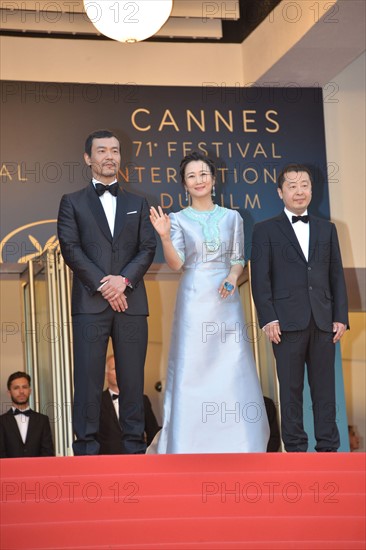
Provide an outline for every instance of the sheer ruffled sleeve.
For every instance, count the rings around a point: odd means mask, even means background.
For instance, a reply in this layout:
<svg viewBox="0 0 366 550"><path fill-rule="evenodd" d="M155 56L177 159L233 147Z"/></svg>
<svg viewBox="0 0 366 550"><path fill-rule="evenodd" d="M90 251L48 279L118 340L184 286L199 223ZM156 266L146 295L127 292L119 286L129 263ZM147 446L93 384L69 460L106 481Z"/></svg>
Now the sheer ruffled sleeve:
<svg viewBox="0 0 366 550"><path fill-rule="evenodd" d="M179 257L184 265L185 259L185 243L183 231L181 227L177 218L176 214L170 213L169 215L171 223L171 240L174 247Z"/></svg>
<svg viewBox="0 0 366 550"><path fill-rule="evenodd" d="M231 265L239 264L244 267L245 263L244 256L244 233L243 220L239 213L235 211L234 227L234 231L233 244L231 252L231 256L230 261Z"/></svg>

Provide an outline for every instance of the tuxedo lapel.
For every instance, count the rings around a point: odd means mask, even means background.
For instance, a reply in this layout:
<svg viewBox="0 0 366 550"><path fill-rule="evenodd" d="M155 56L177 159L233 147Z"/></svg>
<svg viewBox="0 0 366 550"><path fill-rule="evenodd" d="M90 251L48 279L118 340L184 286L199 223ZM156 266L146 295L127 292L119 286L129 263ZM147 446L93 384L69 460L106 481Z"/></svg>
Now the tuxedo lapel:
<svg viewBox="0 0 366 550"><path fill-rule="evenodd" d="M300 259L307 263L307 261L304 255L298 240L291 224L287 216L283 211L279 217L277 218L277 222L281 231L285 236L287 240L291 243L296 250L298 254L298 258L302 258Z"/></svg>
<svg viewBox="0 0 366 550"><path fill-rule="evenodd" d="M28 427L26 436L25 445L28 441L28 438L30 441L34 440L37 429L37 423L34 415L33 413L29 416L29 420Z"/></svg>
<svg viewBox="0 0 366 550"><path fill-rule="evenodd" d="M309 263L316 250L319 234L318 220L315 219L311 216L309 216L310 231L309 250Z"/></svg>
<svg viewBox="0 0 366 550"><path fill-rule="evenodd" d="M86 188L88 204L99 227L108 240L112 242L112 236L104 210L99 198L94 188L93 183L89 183L91 184Z"/></svg>
<svg viewBox="0 0 366 550"><path fill-rule="evenodd" d="M121 431L121 428L117 414L113 402L113 400L108 389L106 390L108 399L106 399L108 410L108 414L109 418L113 418L113 422Z"/></svg>
<svg viewBox="0 0 366 550"><path fill-rule="evenodd" d="M11 432L18 441L19 444L23 446L24 445L18 425L18 424L13 413L12 409L9 409L8 413L9 417L9 421L10 427ZM29 432L29 424L28 426L28 430ZM27 434L28 437L28 432Z"/></svg>
<svg viewBox="0 0 366 550"><path fill-rule="evenodd" d="M117 197L117 204L114 230L113 241L117 241L121 232L126 221L126 217L128 209L128 197L119 187Z"/></svg>

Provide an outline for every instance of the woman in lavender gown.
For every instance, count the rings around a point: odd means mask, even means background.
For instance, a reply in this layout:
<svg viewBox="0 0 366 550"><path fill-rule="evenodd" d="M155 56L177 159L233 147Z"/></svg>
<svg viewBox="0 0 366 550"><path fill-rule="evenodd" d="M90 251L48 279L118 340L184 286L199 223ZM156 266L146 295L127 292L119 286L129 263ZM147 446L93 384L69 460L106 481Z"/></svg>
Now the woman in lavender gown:
<svg viewBox="0 0 366 550"><path fill-rule="evenodd" d="M238 212L215 205L212 199L215 187L215 167L211 160L199 153L192 153L181 161L181 175L187 198L191 197L191 205L178 213L164 214L161 207L151 209L151 222L161 238L166 263L174 270L183 270L176 301L164 401L163 427L149 448L147 453L226 453L265 452L269 436L269 428L261 390L250 345L246 338L245 320L236 283L244 268L244 242L243 221Z"/></svg>

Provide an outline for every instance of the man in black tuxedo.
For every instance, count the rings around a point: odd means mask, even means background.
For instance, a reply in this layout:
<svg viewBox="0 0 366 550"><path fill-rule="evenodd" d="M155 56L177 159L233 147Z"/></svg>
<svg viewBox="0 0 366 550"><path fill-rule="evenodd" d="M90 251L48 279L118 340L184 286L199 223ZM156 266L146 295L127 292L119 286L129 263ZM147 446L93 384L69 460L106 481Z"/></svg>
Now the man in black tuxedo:
<svg viewBox="0 0 366 550"><path fill-rule="evenodd" d="M58 233L62 254L66 263L73 270L72 308L73 324L74 374L74 395L73 422L76 439L73 444L74 455L93 455L99 453L99 444L96 439L98 429L108 338L112 338L116 367L117 380L122 383L125 390L120 396L119 404L121 424L123 428L123 446L126 454L144 453L146 449L143 435L144 431L143 389L144 383L144 367L147 343L147 326L148 304L143 278L154 258L156 243L154 231L149 219L149 208L146 200L123 190L118 186L117 177L121 160L119 139L109 130L101 130L93 133L86 139L84 160L91 168L93 179L85 189L61 197L58 219Z"/></svg>
<svg viewBox="0 0 366 550"><path fill-rule="evenodd" d="M31 394L31 378L27 373L18 371L9 376L7 383L8 393L12 402L12 406L7 413L0 416L0 458L10 458L54 456L54 449L49 419L46 415L35 412L29 406L29 398Z"/></svg>
<svg viewBox="0 0 366 550"><path fill-rule="evenodd" d="M124 450L122 442L122 428L119 419L119 389L117 384L114 355L107 357L106 366L106 375L108 387L102 394L102 398L99 429L97 439L100 445L99 454L124 454ZM149 445L160 428L152 409L151 403L147 395L143 395L144 402L145 434L146 443Z"/></svg>
<svg viewBox="0 0 366 550"><path fill-rule="evenodd" d="M335 381L334 363L335 359L335 343L339 341L348 326L348 312L346 288L336 228L331 222L308 214L307 209L311 201L313 180L310 172L305 166L288 164L278 176L278 193L286 209L278 216L256 224L253 232L251 265L252 271L252 290L260 325L273 345L280 388L282 437L287 451L307 451L308 439L303 427L303 392L304 370L306 362L312 400L317 451L336 451L339 446L339 435L336 422Z"/></svg>

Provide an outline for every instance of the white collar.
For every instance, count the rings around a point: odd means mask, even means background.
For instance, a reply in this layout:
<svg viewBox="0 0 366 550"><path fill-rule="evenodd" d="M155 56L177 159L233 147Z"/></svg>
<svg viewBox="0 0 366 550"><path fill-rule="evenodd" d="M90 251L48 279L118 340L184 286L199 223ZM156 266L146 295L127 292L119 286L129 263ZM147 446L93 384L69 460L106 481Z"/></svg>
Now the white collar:
<svg viewBox="0 0 366 550"><path fill-rule="evenodd" d="M92 182L94 186L94 188L96 184L99 183L103 185L107 185L108 184L106 184L104 183L100 181L93 177L92 180ZM118 182L117 177L114 181L109 184L108 185L112 185L113 184Z"/></svg>

